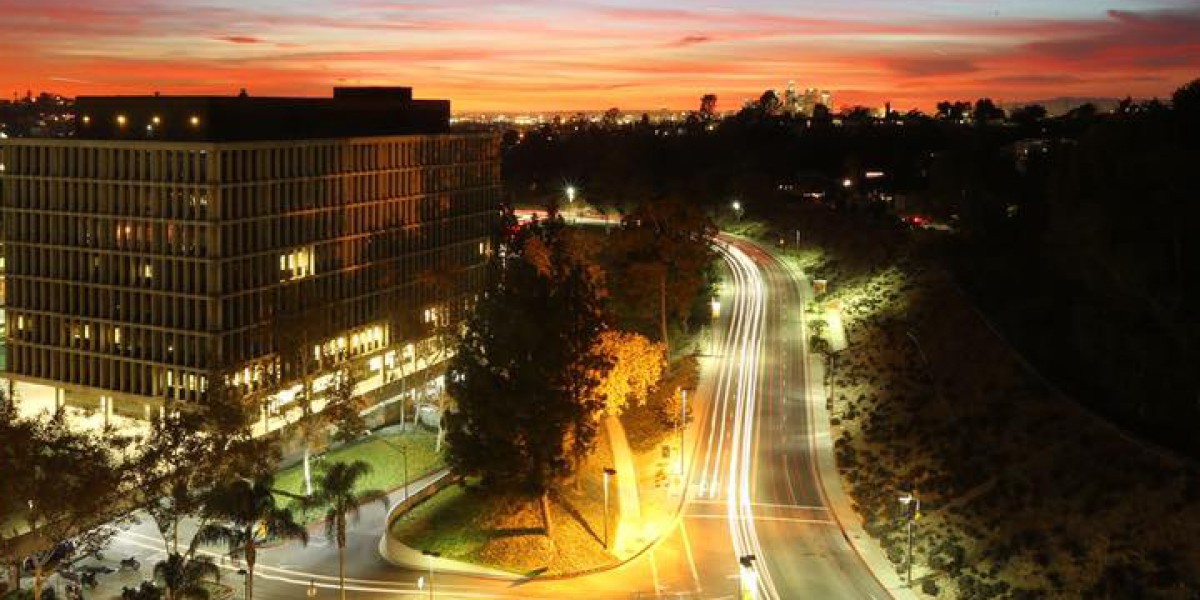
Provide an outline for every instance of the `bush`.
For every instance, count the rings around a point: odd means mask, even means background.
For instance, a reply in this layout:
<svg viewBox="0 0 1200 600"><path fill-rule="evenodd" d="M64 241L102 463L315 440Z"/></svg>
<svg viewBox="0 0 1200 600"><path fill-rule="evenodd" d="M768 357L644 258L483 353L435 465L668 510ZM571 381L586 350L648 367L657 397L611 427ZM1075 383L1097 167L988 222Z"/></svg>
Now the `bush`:
<svg viewBox="0 0 1200 600"><path fill-rule="evenodd" d="M921 588L922 592L928 595L936 597L940 591L939 587L936 582L931 579L927 579L922 582Z"/></svg>

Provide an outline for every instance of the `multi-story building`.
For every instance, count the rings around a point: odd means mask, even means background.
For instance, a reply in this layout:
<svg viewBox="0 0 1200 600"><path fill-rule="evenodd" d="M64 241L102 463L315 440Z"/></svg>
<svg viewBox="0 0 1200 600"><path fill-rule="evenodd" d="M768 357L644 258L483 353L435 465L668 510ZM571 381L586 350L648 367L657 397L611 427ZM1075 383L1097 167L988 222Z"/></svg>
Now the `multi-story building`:
<svg viewBox="0 0 1200 600"><path fill-rule="evenodd" d="M6 313L7 378L23 412L66 409L69 416L93 425L150 418L172 402L197 402L215 375L263 403L259 430L275 429L293 412L302 381L320 393L336 368L355 370L359 391L377 405L387 405L429 379L415 375L447 357L443 333L481 287L500 186L499 147L494 136L449 134L449 101L413 100L409 88L338 88L332 98L176 97L80 97L76 107L76 139L0 139L0 264Z"/></svg>

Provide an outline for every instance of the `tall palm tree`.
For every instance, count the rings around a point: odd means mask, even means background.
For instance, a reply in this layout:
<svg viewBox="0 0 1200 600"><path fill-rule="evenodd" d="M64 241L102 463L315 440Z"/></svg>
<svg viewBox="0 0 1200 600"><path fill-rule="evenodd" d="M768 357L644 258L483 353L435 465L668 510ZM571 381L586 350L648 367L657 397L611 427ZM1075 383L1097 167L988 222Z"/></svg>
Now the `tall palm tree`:
<svg viewBox="0 0 1200 600"><path fill-rule="evenodd" d="M196 535L200 541L206 543L223 543L227 546L231 557L244 559L246 564L245 599L253 600L253 581L259 541L276 540L296 539L307 545L308 535L304 527L295 521L290 510L278 507L273 490L273 478L265 477L257 480L239 479L218 487L208 494L205 504L205 516L214 520Z"/></svg>
<svg viewBox="0 0 1200 600"><path fill-rule="evenodd" d="M220 570L208 556L183 555L176 553L171 553L166 560L160 561L154 567L154 579L161 581L165 589L167 600L209 600L210 592L204 585L205 580L220 580Z"/></svg>
<svg viewBox="0 0 1200 600"><path fill-rule="evenodd" d="M358 521L360 504L369 499L377 496L386 509L388 502L386 494L378 490L357 490L359 481L370 472L372 466L362 461L355 461L351 463L335 462L324 467L317 484L317 488L313 495L302 500L302 505L306 508L325 508L325 532L327 538L336 538L339 554L339 586L341 599L345 600L345 575L344 566L347 524L350 519Z"/></svg>

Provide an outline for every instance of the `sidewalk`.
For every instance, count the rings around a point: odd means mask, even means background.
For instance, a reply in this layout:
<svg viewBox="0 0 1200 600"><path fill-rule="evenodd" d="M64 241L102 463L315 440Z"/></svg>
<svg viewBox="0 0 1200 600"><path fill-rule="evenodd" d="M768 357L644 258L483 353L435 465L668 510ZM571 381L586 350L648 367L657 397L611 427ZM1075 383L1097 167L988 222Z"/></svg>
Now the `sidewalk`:
<svg viewBox="0 0 1200 600"><path fill-rule="evenodd" d="M631 557L639 550L638 545L640 537L636 534L642 530L643 523L638 485L638 473L624 427L619 418L609 415L604 418L605 430L608 436L613 458L612 468L616 471L615 479L618 502L618 517L616 522L611 551L621 561Z"/></svg>
<svg viewBox="0 0 1200 600"><path fill-rule="evenodd" d="M804 340L807 394L815 454L825 501L844 537L881 585L897 600L918 600L919 596L904 584L897 571L876 540L868 535L863 528L861 516L854 510L852 501L843 488L834 453L830 416L826 401L829 394L825 384L825 358L812 355L807 351L807 340ZM828 325L826 336L831 342L831 347L841 350L847 347L844 325L839 311L830 309L823 312ZM811 284L788 259L780 256L779 261L792 276L805 298L812 298Z"/></svg>

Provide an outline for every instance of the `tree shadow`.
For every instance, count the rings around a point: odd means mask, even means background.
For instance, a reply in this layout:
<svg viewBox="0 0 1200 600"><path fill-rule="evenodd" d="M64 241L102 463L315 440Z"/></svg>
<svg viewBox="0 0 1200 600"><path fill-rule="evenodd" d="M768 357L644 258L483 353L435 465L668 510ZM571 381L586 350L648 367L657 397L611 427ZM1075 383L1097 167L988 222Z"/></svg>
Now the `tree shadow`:
<svg viewBox="0 0 1200 600"><path fill-rule="evenodd" d="M597 543L603 544L604 540L592 527L590 523L585 519L579 510L563 495L557 491L552 491L551 495L558 503L576 522L580 524Z"/></svg>
<svg viewBox="0 0 1200 600"><path fill-rule="evenodd" d="M515 527L513 528L497 528L491 529L485 532L486 536L490 539L497 539L509 537L516 537L530 535L537 535L544 536L548 534L544 527Z"/></svg>

